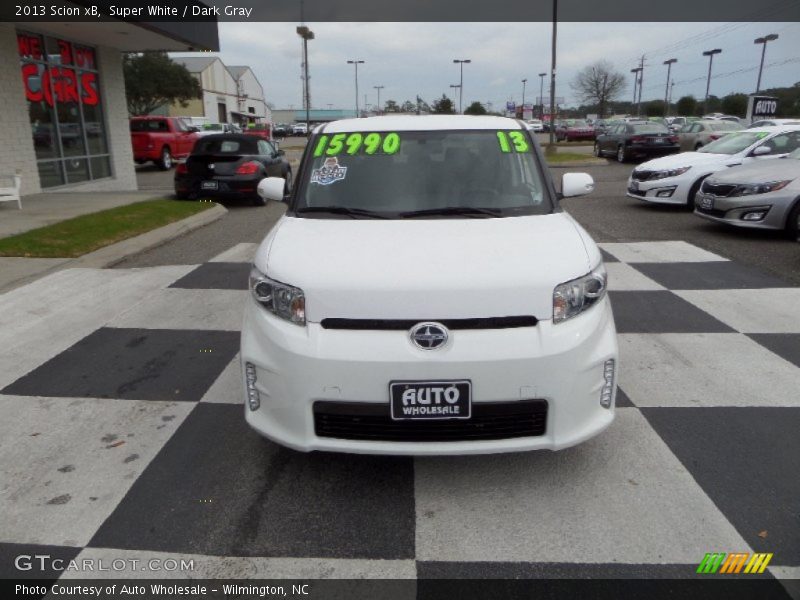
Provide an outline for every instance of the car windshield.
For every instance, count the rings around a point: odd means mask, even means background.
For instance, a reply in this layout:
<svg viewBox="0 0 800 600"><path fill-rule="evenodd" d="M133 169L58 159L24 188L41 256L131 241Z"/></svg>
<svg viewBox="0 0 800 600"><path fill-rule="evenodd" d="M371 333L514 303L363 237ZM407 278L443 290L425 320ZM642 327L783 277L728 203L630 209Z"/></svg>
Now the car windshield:
<svg viewBox="0 0 800 600"><path fill-rule="evenodd" d="M631 127L634 133L638 134L657 133L669 133L667 127L660 123L654 122L650 122L648 123L640 123L632 124Z"/></svg>
<svg viewBox="0 0 800 600"><path fill-rule="evenodd" d="M720 121L713 123L708 125L709 129L713 131L731 131L741 129L741 126L737 123L729 121L720 120Z"/></svg>
<svg viewBox="0 0 800 600"><path fill-rule="evenodd" d="M570 127L587 127L588 123L584 120L568 120L566 124Z"/></svg>
<svg viewBox="0 0 800 600"><path fill-rule="evenodd" d="M324 214L325 207L343 208L386 218L411 218L422 215L459 217L532 215L552 213L552 206L536 158L528 130L507 130L453 131L428 131L376 132L341 133L317 136L311 141L312 156L301 177L302 181L292 208L300 216L319 216Z"/></svg>
<svg viewBox="0 0 800 600"><path fill-rule="evenodd" d="M734 155L744 150L753 144L769 135L767 132L761 132L744 131L729 134L700 148L697 152Z"/></svg>
<svg viewBox="0 0 800 600"><path fill-rule="evenodd" d="M196 142L192 154L225 155L238 155L247 154L254 155L258 154L256 139L246 139L246 136L234 138L230 138L223 135L218 136L202 137Z"/></svg>

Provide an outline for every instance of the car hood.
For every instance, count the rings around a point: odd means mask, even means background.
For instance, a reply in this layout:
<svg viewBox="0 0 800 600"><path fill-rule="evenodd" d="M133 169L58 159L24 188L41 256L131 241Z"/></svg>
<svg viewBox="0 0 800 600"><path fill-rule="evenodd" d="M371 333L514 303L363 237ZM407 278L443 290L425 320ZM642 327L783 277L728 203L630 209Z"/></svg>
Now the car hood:
<svg viewBox="0 0 800 600"><path fill-rule="evenodd" d="M596 246L565 212L547 215L508 218L382 220L364 219L314 219L283 217L258 249L255 266L275 280L301 288L306 295L306 316L309 321L318 322L324 318L395 319L432 320L450 318L471 318L532 315L541 320L551 319L553 290L556 285L586 274L600 259Z"/></svg>
<svg viewBox="0 0 800 600"><path fill-rule="evenodd" d="M786 158L756 162L752 164L739 166L716 173L708 178L709 183L760 183L800 178L800 160L796 159Z"/></svg>
<svg viewBox="0 0 800 600"><path fill-rule="evenodd" d="M708 166L720 164L723 165L741 162L740 158L734 155L693 152L684 152L682 153L669 155L644 162L634 169L638 171L647 170L667 170L687 166Z"/></svg>

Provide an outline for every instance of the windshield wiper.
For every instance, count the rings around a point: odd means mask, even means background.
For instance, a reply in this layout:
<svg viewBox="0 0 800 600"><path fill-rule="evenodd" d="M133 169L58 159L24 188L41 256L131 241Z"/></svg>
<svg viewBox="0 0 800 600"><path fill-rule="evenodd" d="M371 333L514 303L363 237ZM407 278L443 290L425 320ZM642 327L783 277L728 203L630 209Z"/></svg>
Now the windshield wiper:
<svg viewBox="0 0 800 600"><path fill-rule="evenodd" d="M366 217L367 218L385 219L389 218L388 216L365 209L352 208L336 205L329 206L315 206L298 208L294 212L299 214L312 213L324 213L348 216L352 218Z"/></svg>
<svg viewBox="0 0 800 600"><path fill-rule="evenodd" d="M401 212L399 216L403 218L411 218L425 216L448 215L466 216L474 218L493 217L498 217L502 216L502 212L496 209L481 207L453 206L421 210Z"/></svg>

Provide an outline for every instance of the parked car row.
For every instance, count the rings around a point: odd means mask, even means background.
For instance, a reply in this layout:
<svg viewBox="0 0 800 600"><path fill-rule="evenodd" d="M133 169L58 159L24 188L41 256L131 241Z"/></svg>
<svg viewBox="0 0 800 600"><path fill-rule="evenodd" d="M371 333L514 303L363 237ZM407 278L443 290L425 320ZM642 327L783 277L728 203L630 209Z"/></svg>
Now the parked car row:
<svg viewBox="0 0 800 600"><path fill-rule="evenodd" d="M752 128L731 132L697 150L656 158L634 167L627 184L627 196L652 203L685 205L701 217L739 227L771 229L783 229L796 240L800 228L800 125L782 125Z"/></svg>

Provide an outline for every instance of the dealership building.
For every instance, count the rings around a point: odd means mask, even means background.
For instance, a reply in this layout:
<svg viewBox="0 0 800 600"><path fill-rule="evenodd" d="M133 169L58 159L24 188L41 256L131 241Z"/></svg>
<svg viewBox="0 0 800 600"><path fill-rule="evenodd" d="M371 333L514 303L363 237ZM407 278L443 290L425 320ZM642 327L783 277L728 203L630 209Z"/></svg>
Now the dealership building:
<svg viewBox="0 0 800 600"><path fill-rule="evenodd" d="M22 195L48 191L78 191L133 190L137 188L129 129L121 53L149 50L185 51L216 51L220 49L216 23L133 23L114 21L93 23L0 23L0 104L3 108L1 122L4 144L0 145L0 176L22 175Z"/></svg>

